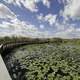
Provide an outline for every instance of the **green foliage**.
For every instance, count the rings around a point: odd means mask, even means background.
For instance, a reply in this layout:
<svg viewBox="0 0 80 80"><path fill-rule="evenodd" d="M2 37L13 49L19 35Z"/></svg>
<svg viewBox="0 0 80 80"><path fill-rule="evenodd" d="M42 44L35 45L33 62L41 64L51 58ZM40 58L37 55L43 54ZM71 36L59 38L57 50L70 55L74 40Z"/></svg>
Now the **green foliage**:
<svg viewBox="0 0 80 80"><path fill-rule="evenodd" d="M13 80L80 80L80 39L68 39L52 38L42 39L36 38L36 39L21 37L5 37L0 39L0 44L7 43L22 42L26 42L24 41L36 43L31 45L29 45L16 49L9 54L4 57L4 60ZM40 43L43 42L42 44L37 44Z"/></svg>
<svg viewBox="0 0 80 80"><path fill-rule="evenodd" d="M15 50L10 54L5 57L5 59L4 59L8 69L11 74L11 75L14 80L19 80L17 79L22 80L80 80L80 46L78 45L70 44L70 45L65 43L64 45L64 43L59 45L49 43L47 44L38 44L28 45ZM16 77L13 76L15 70Z"/></svg>
<svg viewBox="0 0 80 80"><path fill-rule="evenodd" d="M58 38L35 38L23 37L17 37L11 36L13 37L6 37L8 36L0 38L0 44L3 44L8 43L6 44L10 43L21 42L28 42L31 43L29 42L34 43L54 43L58 44L62 43L62 39Z"/></svg>

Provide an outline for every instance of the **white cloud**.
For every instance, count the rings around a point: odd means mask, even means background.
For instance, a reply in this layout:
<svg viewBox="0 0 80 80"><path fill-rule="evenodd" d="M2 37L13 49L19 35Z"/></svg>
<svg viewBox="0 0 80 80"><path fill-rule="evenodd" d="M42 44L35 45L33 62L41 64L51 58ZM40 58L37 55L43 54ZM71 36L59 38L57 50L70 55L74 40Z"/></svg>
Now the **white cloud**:
<svg viewBox="0 0 80 80"><path fill-rule="evenodd" d="M65 30L65 28L68 28L67 24L64 24L57 22L56 21L55 26L57 30L58 31ZM65 27L65 25L66 25L66 26Z"/></svg>
<svg viewBox="0 0 80 80"><path fill-rule="evenodd" d="M61 37L61 38L80 38L80 28L75 28L75 27L71 26L68 27L65 25L65 29L63 30L58 31L55 33L55 37ZM67 28L66 28L67 27Z"/></svg>
<svg viewBox="0 0 80 80"><path fill-rule="evenodd" d="M49 32L48 31L44 32L46 31L43 32L39 31L37 27L36 26L31 24L26 21L27 22L21 21L20 21L12 11L6 6L4 4L0 4L0 18L4 18L4 22L3 20L1 24L0 22L0 36L12 36L12 35L16 36L20 36L33 37L41 37L45 36L43 37L48 37ZM8 19L8 21L5 20Z"/></svg>
<svg viewBox="0 0 80 80"><path fill-rule="evenodd" d="M56 17L58 16L55 15L49 14L45 16L45 21L48 21L50 25L53 25L56 21Z"/></svg>
<svg viewBox="0 0 80 80"><path fill-rule="evenodd" d="M50 8L50 0L42 0L43 4L49 8Z"/></svg>
<svg viewBox="0 0 80 80"><path fill-rule="evenodd" d="M49 9L50 5L50 1L48 0L3 0L7 3L17 5L20 7L21 7L21 4L27 9L31 11L32 12L37 12L38 11L37 4L37 3L42 2L43 4L44 5L48 7Z"/></svg>
<svg viewBox="0 0 80 80"><path fill-rule="evenodd" d="M66 0L66 4L68 5L65 5L63 14L65 18L66 16L67 18L67 16L72 18L75 19L80 19L80 12L79 14L80 10L80 0Z"/></svg>
<svg viewBox="0 0 80 80"><path fill-rule="evenodd" d="M40 37L38 38L43 37L45 38L48 37L49 33L50 32L46 31L42 32L38 30L38 28L33 25L32 25L28 23L23 22L19 20L17 20L11 23L7 22L2 22L4 23L0 24L0 36L20 36L31 37ZM3 34L4 35L2 35L2 34Z"/></svg>
<svg viewBox="0 0 80 80"><path fill-rule="evenodd" d="M6 6L4 4L0 4L0 18L8 19L6 18L8 18L10 22L4 21L3 20L1 24L0 22L0 36L13 36L11 35L17 36L21 36L36 37L45 37L43 38L48 37L58 37L67 38L71 38L73 37L78 38L76 37L80 38L80 28L75 28L64 21L63 24L58 23L56 19L57 15L49 14L48 14L44 16L42 15L44 14L39 14L41 15L37 16L38 19L44 22L48 22L50 25L51 27L54 23L55 25L57 30L56 30L54 34L52 34L51 36L50 31L45 31L43 32L39 31L37 27L36 26L23 21L21 21L18 19L17 18L15 14ZM77 10L80 10L78 9L79 5L79 2L77 5L77 2L75 7L77 7L77 8L72 7L71 8L72 4L70 1L69 4L68 2L64 9L64 12L63 13L65 17L68 16L70 16L72 18L78 18L79 14L80 15ZM27 4L24 3L23 0L7 0L10 1L14 1L15 3L14 2L15 6L17 4L19 6L21 6L20 1L21 1L23 2L22 4L25 4L24 7L25 5L25 7L31 11L37 11L37 6L36 6L32 7L34 6L29 7L30 5L33 4L34 4L36 3L32 3L29 5L28 4L27 2L28 7L27 5L27 8L26 5ZM45 27L42 25L40 25L40 28L42 29ZM29 0L24 0L26 1L31 1ZM38 0L34 0L37 2L38 2ZM75 1L75 0L71 0L74 1ZM8 2L11 3L13 2ZM76 6L78 5L78 7ZM69 7L67 7L68 5ZM79 0L76 0L77 1Z"/></svg>
<svg viewBox="0 0 80 80"><path fill-rule="evenodd" d="M17 6L21 7L21 4L26 8L32 12L34 12L38 11L37 6L36 7L37 0L3 0L6 2L10 4L19 5Z"/></svg>
<svg viewBox="0 0 80 80"><path fill-rule="evenodd" d="M28 23L26 23L22 21L15 19L17 20L13 20L10 24L9 22L4 22L1 24L0 25L0 36L20 36L31 37L36 38L34 37L43 38L41 37L45 38L50 37L54 37L69 38L80 38L80 28L74 28L74 27L70 25L57 25L58 28L58 26L63 27L64 26L64 28L60 29L59 27L58 32L57 30L54 34L50 34L50 32L49 31L45 31L43 32L42 30L42 32L38 30L38 28L33 25L32 25ZM42 26L41 24L41 28L44 28Z"/></svg>
<svg viewBox="0 0 80 80"><path fill-rule="evenodd" d="M26 8L33 12L37 12L38 11L36 3L36 0L24 0L26 1L22 0L21 2L24 6Z"/></svg>
<svg viewBox="0 0 80 80"><path fill-rule="evenodd" d="M39 15L37 15L37 19L39 20L43 20L44 18L42 13Z"/></svg>
<svg viewBox="0 0 80 80"><path fill-rule="evenodd" d="M44 14L41 14L37 16L37 19L43 21L48 22L50 25L51 27L56 21L56 19L57 15L49 14L48 14L45 16L42 15Z"/></svg>
<svg viewBox="0 0 80 80"><path fill-rule="evenodd" d="M12 19L16 18L16 16L8 7L3 4L0 3L0 18L5 18L6 19L7 18Z"/></svg>
<svg viewBox="0 0 80 80"><path fill-rule="evenodd" d="M64 3L67 1L65 0L56 0L60 3L58 4Z"/></svg>
<svg viewBox="0 0 80 80"><path fill-rule="evenodd" d="M40 26L40 29L44 29L44 25L42 23Z"/></svg>

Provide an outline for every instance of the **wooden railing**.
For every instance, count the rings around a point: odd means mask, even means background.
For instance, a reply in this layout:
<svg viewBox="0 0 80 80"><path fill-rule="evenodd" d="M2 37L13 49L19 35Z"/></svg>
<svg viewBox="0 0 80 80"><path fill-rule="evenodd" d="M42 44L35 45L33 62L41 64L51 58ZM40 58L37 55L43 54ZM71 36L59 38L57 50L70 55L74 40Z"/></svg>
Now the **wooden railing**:
<svg viewBox="0 0 80 80"><path fill-rule="evenodd" d="M48 42L48 40L43 40L33 39L35 40L25 41L27 40L22 41L18 41L18 40L15 42L7 42L0 45L0 52L3 57L10 53L13 49L17 48L24 45L37 44L49 43Z"/></svg>
<svg viewBox="0 0 80 80"><path fill-rule="evenodd" d="M0 57L0 61L1 61L0 65L3 65L3 68L2 69L0 68L0 71L3 71L2 73L0 73L1 75L0 77L1 77L1 80L6 79L6 80L12 80L5 65L5 67L4 58L8 54L14 49L24 45L30 45L30 44L42 44L42 43L47 43L48 41L43 41L43 40L30 40L30 41L25 41L25 40L24 41L19 41L18 40L14 42L11 42L9 41L9 42L5 42L6 43L0 44L0 55L1 57ZM5 69L4 68L5 68ZM3 69L4 69L4 70ZM4 71L5 70L5 71Z"/></svg>

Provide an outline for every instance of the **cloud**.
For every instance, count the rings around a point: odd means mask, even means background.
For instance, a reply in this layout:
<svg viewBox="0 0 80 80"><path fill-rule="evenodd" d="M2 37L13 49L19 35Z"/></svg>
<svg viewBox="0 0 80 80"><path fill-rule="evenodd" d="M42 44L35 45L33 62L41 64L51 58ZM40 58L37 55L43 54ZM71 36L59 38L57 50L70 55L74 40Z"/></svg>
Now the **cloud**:
<svg viewBox="0 0 80 80"><path fill-rule="evenodd" d="M48 21L50 25L53 25L56 21L56 17L58 16L55 15L49 14L45 16L45 21Z"/></svg>
<svg viewBox="0 0 80 80"><path fill-rule="evenodd" d="M63 16L65 17L69 17L73 19L80 19L80 12L79 14L80 10L80 0L66 0L66 5L64 7Z"/></svg>
<svg viewBox="0 0 80 80"><path fill-rule="evenodd" d="M48 31L44 31L44 32L39 31L37 27L34 27L36 26L28 23L23 22L25 21L15 20L10 23L11 22L4 22L1 24L0 25L0 36L20 36L31 37L40 37L38 38L45 37L43 38L48 37L49 33ZM2 35L2 34L3 34L4 35Z"/></svg>
<svg viewBox="0 0 80 80"><path fill-rule="evenodd" d="M65 0L57 0L59 4L64 3L67 1Z"/></svg>
<svg viewBox="0 0 80 80"><path fill-rule="evenodd" d="M40 29L44 29L45 26L42 24L40 24Z"/></svg>
<svg viewBox="0 0 80 80"><path fill-rule="evenodd" d="M60 23L56 21L55 26L57 30L58 31L65 30L65 28L67 28L71 25Z"/></svg>
<svg viewBox="0 0 80 80"><path fill-rule="evenodd" d="M37 19L39 20L43 20L44 18L42 13L39 15L37 15Z"/></svg>
<svg viewBox="0 0 80 80"><path fill-rule="evenodd" d="M0 18L5 18L6 19L7 18L12 19L16 18L16 16L8 7L1 3L0 4Z"/></svg>
<svg viewBox="0 0 80 80"><path fill-rule="evenodd" d="M27 9L31 11L32 12L37 12L38 10L36 5L37 1L38 0L4 0L6 3L13 4L18 6L21 7L21 4Z"/></svg>
<svg viewBox="0 0 80 80"><path fill-rule="evenodd" d="M22 0L21 2L24 6L24 7L33 12L37 12L38 11L37 4L36 6L37 1L35 0L24 0L26 1Z"/></svg>
<svg viewBox="0 0 80 80"><path fill-rule="evenodd" d="M48 7L49 9L50 5L50 1L48 0L3 0L7 3L17 5L18 5L20 8L22 4L24 7L32 12L37 12L38 10L37 3L42 2L43 4L44 5Z"/></svg>
<svg viewBox="0 0 80 80"><path fill-rule="evenodd" d="M4 19L4 22L3 20L1 24L0 22L0 36L19 36L34 37L44 37L42 38L51 37L55 37L70 38L78 38L76 37L80 38L80 28L75 28L70 24L69 24L64 20L63 22L59 23L57 19L57 15L54 15L50 13L44 16L43 14L38 15L37 18L40 22L41 20L43 24L44 21L44 23L46 22L50 24L50 26L51 26L55 25L56 29L56 30L52 32L55 32L51 34L51 31L44 31L44 32L39 30L36 26L31 24L26 21L27 22L21 21L17 18L17 15L12 12L6 5L0 3L0 19ZM80 9L79 6L79 0L69 0L69 1L67 0L67 2L65 6L64 7L64 11L62 11L62 16L63 14L64 18L68 19L68 17L72 18L79 19L78 16L79 18L80 14L78 10ZM43 0L45 1L41 0L5 0L7 3L17 5L18 5L20 8L22 3L24 7L29 10L33 12L37 12L38 10L37 3L41 1L42 1L43 4L49 8L50 4L50 3L47 2L50 0ZM44 29L45 25L40 24L42 25L38 26L42 29ZM9 22L5 20L8 19L9 21ZM62 2L65 4L65 1ZM76 6L73 5L76 4ZM78 5L77 3L78 1ZM76 27L76 25L74 26Z"/></svg>
<svg viewBox="0 0 80 80"><path fill-rule="evenodd" d="M49 32L47 31L42 32L38 30L38 28L34 25L31 24L26 21L26 22L20 20L15 16L17 15L13 13L8 7L3 4L0 4L0 18L5 20L1 20L3 21L0 23L0 36L19 36L32 37L44 37L42 36L47 37L48 37ZM6 20L7 18L8 20L7 22Z"/></svg>
<svg viewBox="0 0 80 80"><path fill-rule="evenodd" d="M9 22L4 22L4 20L2 24L0 24L0 36L20 36L31 37L36 38L34 37L41 38L47 38L51 37L49 38L54 37L69 38L80 38L80 28L76 28L70 25L60 25L62 24L57 25L57 27L63 27L64 26L64 28L60 29L61 28L57 29L58 30L54 32L56 33L52 34L54 33L50 34L50 31L46 31L42 32L44 31L39 31L37 27L34 26L36 25L33 25L27 22L21 21L16 19L16 20L11 21L11 23ZM41 27L42 29L44 28L42 27ZM43 26L42 24L41 26Z"/></svg>
<svg viewBox="0 0 80 80"><path fill-rule="evenodd" d="M76 28L70 25L65 26L67 25L63 25L66 27L62 30L60 30L55 33L55 37L68 38L80 38L80 28ZM60 24L60 26L61 26L61 25Z"/></svg>
<svg viewBox="0 0 80 80"><path fill-rule="evenodd" d="M50 0L42 0L43 4L49 8L50 8Z"/></svg>
<svg viewBox="0 0 80 80"><path fill-rule="evenodd" d="M42 15L44 14L41 14L37 16L37 19L43 21L48 22L50 25L51 26L56 22L56 18L57 16L58 15L48 14L44 16Z"/></svg>

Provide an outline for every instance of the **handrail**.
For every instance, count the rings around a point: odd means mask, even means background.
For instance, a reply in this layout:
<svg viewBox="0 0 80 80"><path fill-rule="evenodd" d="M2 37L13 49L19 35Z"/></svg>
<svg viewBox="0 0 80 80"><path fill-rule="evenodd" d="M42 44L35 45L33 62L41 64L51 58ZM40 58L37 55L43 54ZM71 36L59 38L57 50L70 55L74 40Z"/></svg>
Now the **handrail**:
<svg viewBox="0 0 80 80"><path fill-rule="evenodd" d="M46 41L38 41L38 42L35 42L33 41L33 42L32 41L27 42L27 41L23 41L23 42L15 42L15 43L13 42L12 43L10 42L10 43L5 43L0 45L0 52L1 54L0 55L2 55L3 57L5 57L3 56L4 54L6 55L5 52L6 52L6 50L10 49L9 50L13 50L15 47L22 46L22 45L36 44L39 43L40 45L41 43L46 43ZM3 66L5 69L6 72L4 72L4 69L2 74L0 73L2 76L5 76L6 80L11 80L11 78L9 74L7 69L3 60L2 57L0 57L0 61L2 61L0 64L2 63L3 64ZM0 71L1 71L1 68L0 68ZM6 74L6 76L4 74ZM7 77L6 77L7 76ZM2 77L3 78L3 77ZM8 78L8 79L7 78Z"/></svg>
<svg viewBox="0 0 80 80"><path fill-rule="evenodd" d="M23 45L38 44L47 43L48 43L48 41L44 41L42 40L38 41L32 40L34 41L22 41L12 42L1 44L0 47L1 55L5 54L4 51L9 49L10 50L11 49L12 50L17 47L19 47Z"/></svg>

